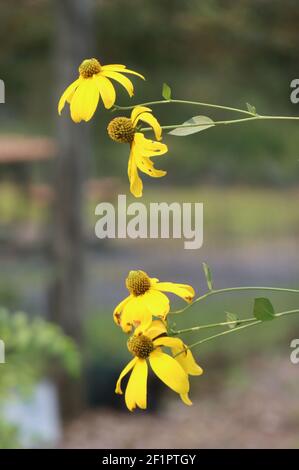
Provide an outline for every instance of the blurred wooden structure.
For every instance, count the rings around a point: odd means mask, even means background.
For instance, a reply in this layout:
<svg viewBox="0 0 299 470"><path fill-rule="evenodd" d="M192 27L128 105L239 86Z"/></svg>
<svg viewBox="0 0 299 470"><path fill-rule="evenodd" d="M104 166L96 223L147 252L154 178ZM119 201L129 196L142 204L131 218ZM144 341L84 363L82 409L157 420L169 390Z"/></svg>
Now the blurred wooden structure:
<svg viewBox="0 0 299 470"><path fill-rule="evenodd" d="M21 162L32 162L49 160L57 154L57 147L54 139L38 136L33 137L16 134L0 135L0 164L16 163Z"/></svg>
<svg viewBox="0 0 299 470"><path fill-rule="evenodd" d="M84 238L82 214L84 187L87 171L87 164L91 156L91 146L89 134L91 123L84 123L76 124L71 121L68 109L65 109L62 117L57 117L57 158L55 162L53 185L55 196L53 211L53 238L52 251L55 276L50 294L50 317L60 325L67 334L74 338L78 345L82 344L82 323L84 307L84 295L85 291L84 282ZM62 92L78 75L78 67L84 58L94 56L93 41L93 25L95 0L55 0L56 18L56 42L53 59L55 68L57 99ZM85 406L84 385L83 378L75 381L64 375L59 379L61 410L64 417L70 418L80 413Z"/></svg>

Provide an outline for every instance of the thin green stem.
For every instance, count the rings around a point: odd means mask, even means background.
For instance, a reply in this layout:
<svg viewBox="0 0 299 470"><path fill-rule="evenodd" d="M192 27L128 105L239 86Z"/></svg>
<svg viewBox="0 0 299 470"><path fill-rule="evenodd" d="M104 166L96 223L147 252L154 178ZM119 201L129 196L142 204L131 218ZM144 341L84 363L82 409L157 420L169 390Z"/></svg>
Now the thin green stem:
<svg viewBox="0 0 299 470"><path fill-rule="evenodd" d="M259 115L255 115L247 118L235 119L231 120L213 121L211 125L225 125L236 124L250 121L259 120L299 120L299 117L285 116L277 116ZM164 130L170 130L180 128L191 128L203 126L207 126L207 123L203 123L201 124L191 124L186 125L184 124L174 125L160 126ZM141 132L153 131L151 127L145 127L140 129Z"/></svg>
<svg viewBox="0 0 299 470"><path fill-rule="evenodd" d="M118 110L130 110L137 106L148 106L174 103L179 104L183 104L199 106L212 108L215 109L219 109L223 110L236 112L252 116L255 116L255 114L245 110L237 108L220 105L213 104L209 103L193 101L184 100L170 99L171 100L166 100L152 101L134 105L130 106L123 107L116 105L114 106L113 111Z"/></svg>
<svg viewBox="0 0 299 470"><path fill-rule="evenodd" d="M295 293L299 294L299 290L297 289L283 288L275 287L253 286L242 286L244 287L239 287L225 288L214 290L209 291L195 299L192 303L179 310L174 311L169 313L168 315L175 314L179 314L184 312L196 303L214 295L225 293L229 293L237 291L250 291L257 290L255 291L261 290L265 291L280 292Z"/></svg>
<svg viewBox="0 0 299 470"><path fill-rule="evenodd" d="M255 318L251 317L251 318L240 320L230 321L200 325L186 329L176 330L170 330L172 335L177 335L185 333L198 331L200 330L218 327L223 326L227 326L238 323L239 324L247 323L251 322L255 320Z"/></svg>
<svg viewBox="0 0 299 470"><path fill-rule="evenodd" d="M222 336L238 332L240 330L263 323L265 323L261 320L256 320L252 317L252 322L248 324L243 325L234 329L227 330L222 332L202 339L186 347L190 350L202 344ZM299 309L295 309L297 310L293 310L281 312L276 314L275 317L277 318L285 316L299 313ZM186 350L181 351L175 355L175 357L184 352Z"/></svg>

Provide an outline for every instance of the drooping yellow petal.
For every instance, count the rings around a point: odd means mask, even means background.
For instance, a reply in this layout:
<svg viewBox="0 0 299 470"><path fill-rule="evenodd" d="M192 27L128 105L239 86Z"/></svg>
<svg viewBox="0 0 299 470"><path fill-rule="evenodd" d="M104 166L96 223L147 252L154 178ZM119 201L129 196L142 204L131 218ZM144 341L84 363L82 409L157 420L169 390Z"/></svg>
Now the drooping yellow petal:
<svg viewBox="0 0 299 470"><path fill-rule="evenodd" d="M180 397L185 404L189 406L192 406L192 402L189 397L188 394L181 394Z"/></svg>
<svg viewBox="0 0 299 470"><path fill-rule="evenodd" d="M161 316L164 320L170 309L169 298L164 294L155 290L151 289L141 296L140 297L143 305L150 311L152 315L157 316Z"/></svg>
<svg viewBox="0 0 299 470"><path fill-rule="evenodd" d="M154 372L159 378L162 381L170 388L181 395L186 395L189 391L189 381L187 375L183 369L175 359L164 353L158 350L154 350L149 357L149 361L152 368Z"/></svg>
<svg viewBox="0 0 299 470"><path fill-rule="evenodd" d="M110 80L100 73L101 74L99 74L95 76L98 83L101 98L102 98L104 105L106 109L110 109L114 104L116 99L116 95L114 87L111 82Z"/></svg>
<svg viewBox="0 0 299 470"><path fill-rule="evenodd" d="M104 76L115 80L118 82L125 88L131 98L134 94L134 88L132 83L130 79L118 72L108 70L101 73Z"/></svg>
<svg viewBox="0 0 299 470"><path fill-rule="evenodd" d="M129 373L136 363L138 358L136 357L134 357L127 365L123 370L120 375L118 379L116 384L115 393L120 394L122 394L123 393L121 387L121 382L124 376Z"/></svg>
<svg viewBox="0 0 299 470"><path fill-rule="evenodd" d="M142 311L142 315L139 316L140 322L139 326L136 327L135 332L136 335L141 334L143 334L150 326L152 322L152 315L150 311L146 308Z"/></svg>
<svg viewBox="0 0 299 470"><path fill-rule="evenodd" d="M139 77L140 78L144 80L145 80L145 77L141 74L132 70L126 68L120 71L123 73L125 73L132 74ZM116 69L115 71L117 71Z"/></svg>
<svg viewBox="0 0 299 470"><path fill-rule="evenodd" d="M127 406L130 411L133 411L137 406L142 409L146 409L147 403L147 384L148 368L146 360L138 358L135 364L132 372L129 379L126 390L125 395L125 401Z"/></svg>
<svg viewBox="0 0 299 470"><path fill-rule="evenodd" d="M154 167L154 163L151 161L149 157L144 157L136 152L136 160L137 168L144 173L150 176L155 178L159 178L165 176L167 173L167 171L161 170L159 170Z"/></svg>
<svg viewBox="0 0 299 470"><path fill-rule="evenodd" d="M202 375L203 371L201 367L196 363L191 351L185 346L182 340L178 338L169 337L161 337L154 340L154 346L163 346L171 348L173 355L175 360L180 364L187 374L192 375Z"/></svg>
<svg viewBox="0 0 299 470"><path fill-rule="evenodd" d="M120 324L124 332L130 332L134 326L141 327L138 331L145 329L150 325L152 319L152 315L150 311L146 306L142 300L142 296L133 297L133 295L129 302L124 306L120 320Z"/></svg>
<svg viewBox="0 0 299 470"><path fill-rule="evenodd" d="M137 132L134 137L134 141L138 149L140 154L144 157L152 157L161 155L165 154L168 150L168 148L165 144L158 142L145 138L143 134Z"/></svg>
<svg viewBox="0 0 299 470"><path fill-rule="evenodd" d="M183 347L179 346L169 346L172 348L172 352L176 361L179 363L188 375L198 376L203 374L203 370L196 362L191 351L183 344Z"/></svg>
<svg viewBox="0 0 299 470"><path fill-rule="evenodd" d="M163 291L168 292L175 294L183 299L188 302L192 302L193 299L195 295L195 292L192 286L184 284L175 283L169 282L160 282L153 287L159 291Z"/></svg>
<svg viewBox="0 0 299 470"><path fill-rule="evenodd" d="M171 348L177 348L180 350L182 350L184 348L184 344L182 340L178 338L169 337L165 336L165 337L158 338L155 340L154 341L154 345L157 346L163 346Z"/></svg>
<svg viewBox="0 0 299 470"><path fill-rule="evenodd" d="M133 124L133 127L135 127L136 120L138 116L142 113L147 112L151 112L151 109L147 107L141 106L137 106L135 107L134 107L131 113L131 120Z"/></svg>
<svg viewBox="0 0 299 470"><path fill-rule="evenodd" d="M120 324L121 314L124 307L132 297L132 295L129 295L129 296L122 300L115 308L113 313L113 317L116 324L118 325Z"/></svg>
<svg viewBox="0 0 299 470"><path fill-rule="evenodd" d="M137 151L135 142L133 141L131 148L129 160L128 165L128 176L130 184L130 190L133 195L138 198L142 197L143 185L142 181L138 174L138 171L136 161L136 153Z"/></svg>
<svg viewBox="0 0 299 470"><path fill-rule="evenodd" d="M102 70L107 71L105 70L109 70L117 72L132 74L137 76L144 80L145 80L145 77L137 72L134 71L126 68L125 66L114 64L116 65L108 65L102 66Z"/></svg>
<svg viewBox="0 0 299 470"><path fill-rule="evenodd" d="M149 328L145 331L146 336L153 340L159 336L163 334L167 333L167 331L165 323L161 320L153 320Z"/></svg>
<svg viewBox="0 0 299 470"><path fill-rule="evenodd" d="M63 93L59 101L58 106L58 112L60 116L62 110L64 107L66 102L70 102L71 99L74 93L79 85L80 81L82 80L80 76L79 78L69 85Z"/></svg>
<svg viewBox="0 0 299 470"><path fill-rule="evenodd" d="M157 140L161 140L162 136L162 130L160 125L158 121L151 113L147 112L141 112L136 118L134 122L135 127L140 120L150 125L153 129Z"/></svg>
<svg viewBox="0 0 299 470"><path fill-rule="evenodd" d="M82 79L73 96L71 100L70 105L71 116L74 122L80 122L81 120L88 121L91 119L97 107L99 100L99 88L98 83L95 76L87 79Z"/></svg>
<svg viewBox="0 0 299 470"><path fill-rule="evenodd" d="M111 70L116 68L119 69L125 69L126 67L126 65L120 64L107 64L109 65L105 65L101 66L101 69L104 70Z"/></svg>

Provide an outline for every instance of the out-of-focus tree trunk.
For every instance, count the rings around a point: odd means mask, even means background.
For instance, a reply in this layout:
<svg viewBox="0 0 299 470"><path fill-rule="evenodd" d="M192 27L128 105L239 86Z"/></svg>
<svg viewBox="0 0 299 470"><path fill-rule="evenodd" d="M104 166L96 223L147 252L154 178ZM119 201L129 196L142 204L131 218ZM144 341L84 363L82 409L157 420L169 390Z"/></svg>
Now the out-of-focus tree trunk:
<svg viewBox="0 0 299 470"><path fill-rule="evenodd" d="M75 124L70 120L69 109L63 109L63 116L57 119L57 130L58 154L55 162L54 179L54 186L55 200L53 208L53 241L52 250L54 265L54 277L50 293L50 313L51 319L58 323L80 346L82 342L82 322L84 315L84 245L82 212L83 200L83 187L87 170L87 163L90 159L91 145L89 135L90 123ZM55 76L57 80L56 90L61 92L78 76L78 67L83 59L94 56L93 43L93 34L94 0L56 0L55 4L56 12L56 45L54 61L55 65ZM58 380L62 415L66 418L73 417L83 409L85 404L83 379L79 380L74 380L62 375Z"/></svg>

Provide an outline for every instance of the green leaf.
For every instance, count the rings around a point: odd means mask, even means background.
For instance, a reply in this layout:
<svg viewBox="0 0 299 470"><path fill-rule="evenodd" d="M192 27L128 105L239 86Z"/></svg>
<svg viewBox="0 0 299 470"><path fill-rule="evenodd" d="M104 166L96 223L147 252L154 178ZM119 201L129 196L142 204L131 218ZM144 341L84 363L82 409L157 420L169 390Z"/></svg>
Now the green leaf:
<svg viewBox="0 0 299 470"><path fill-rule="evenodd" d="M268 298L256 298L254 301L254 315L257 320L264 321L269 321L274 319L275 317L275 313L274 308L272 304Z"/></svg>
<svg viewBox="0 0 299 470"><path fill-rule="evenodd" d="M249 112L256 115L256 113L257 115L256 110L255 106L251 105L250 103L246 103L247 109Z"/></svg>
<svg viewBox="0 0 299 470"><path fill-rule="evenodd" d="M181 125L187 127L178 127L169 132L169 134L177 136L185 136L193 134L207 129L214 126L215 125L213 121L213 120L206 116L195 116L190 119L186 121Z"/></svg>
<svg viewBox="0 0 299 470"><path fill-rule="evenodd" d="M229 322L227 326L231 329L233 329L239 325L239 319L237 315L233 313L229 312L225 312L226 314L226 321Z"/></svg>
<svg viewBox="0 0 299 470"><path fill-rule="evenodd" d="M213 280L211 271L208 265L204 262L202 263L205 276L207 284L209 290L212 290L213 288Z"/></svg>
<svg viewBox="0 0 299 470"><path fill-rule="evenodd" d="M162 97L166 100L170 100L171 98L171 90L170 86L166 83L163 83L162 92Z"/></svg>

